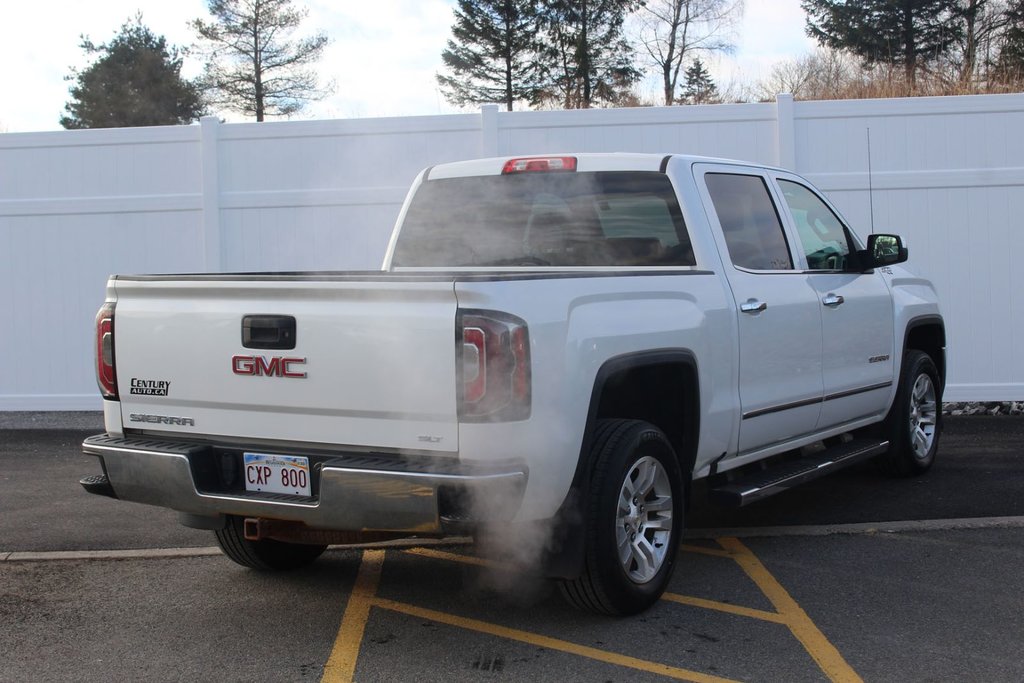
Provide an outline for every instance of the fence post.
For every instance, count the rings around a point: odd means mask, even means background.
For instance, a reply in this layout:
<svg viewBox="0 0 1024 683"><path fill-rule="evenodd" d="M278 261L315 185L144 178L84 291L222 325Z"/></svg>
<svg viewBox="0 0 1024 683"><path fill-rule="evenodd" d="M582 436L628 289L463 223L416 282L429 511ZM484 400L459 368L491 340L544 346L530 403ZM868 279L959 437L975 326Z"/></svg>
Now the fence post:
<svg viewBox="0 0 1024 683"><path fill-rule="evenodd" d="M220 224L219 161L219 146L218 142L220 120L215 116L203 116L200 120L202 228L204 267L207 272L219 272L223 269Z"/></svg>
<svg viewBox="0 0 1024 683"><path fill-rule="evenodd" d="M794 171L798 170L796 160L794 100L792 94L782 93L776 95L776 128L777 150L777 162L780 167Z"/></svg>
<svg viewBox="0 0 1024 683"><path fill-rule="evenodd" d="M497 120L499 109L498 105L494 104L486 104L481 106L481 138L480 151L482 157L493 157L499 155L499 145Z"/></svg>

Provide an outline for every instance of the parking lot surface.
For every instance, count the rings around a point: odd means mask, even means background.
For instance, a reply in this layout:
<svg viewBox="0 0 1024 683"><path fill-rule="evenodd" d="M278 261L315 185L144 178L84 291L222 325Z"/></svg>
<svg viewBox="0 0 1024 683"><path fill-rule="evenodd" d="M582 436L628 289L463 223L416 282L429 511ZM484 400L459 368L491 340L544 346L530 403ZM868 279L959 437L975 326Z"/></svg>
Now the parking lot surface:
<svg viewBox="0 0 1024 683"><path fill-rule="evenodd" d="M65 680L479 681L484 680L587 681L722 680L759 681L1024 681L1024 574L1023 419L974 417L949 420L938 462L926 477L888 480L867 467L848 471L739 511L708 506L698 486L675 578L665 598L643 615L617 620L581 613L563 605L553 584L477 557L469 544L331 550L310 569L268 576L240 568L211 549L211 534L178 527L171 512L90 496L78 489L77 477L94 472L95 462L77 452L84 431L0 430L0 660L0 681Z"/></svg>

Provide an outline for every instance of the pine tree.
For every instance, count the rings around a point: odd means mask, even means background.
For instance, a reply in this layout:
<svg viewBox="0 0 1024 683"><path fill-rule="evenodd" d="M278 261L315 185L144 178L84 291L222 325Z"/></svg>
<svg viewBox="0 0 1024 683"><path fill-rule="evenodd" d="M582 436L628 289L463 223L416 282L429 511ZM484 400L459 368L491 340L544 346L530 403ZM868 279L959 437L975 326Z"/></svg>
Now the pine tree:
<svg viewBox="0 0 1024 683"><path fill-rule="evenodd" d="M309 67L320 58L329 41L325 33L319 32L304 38L292 40L291 36L308 14L308 10L293 7L292 0L207 0L208 10L213 20L209 22L197 19L190 24L202 41L208 58L203 85L211 102L255 117L258 122L270 115L286 116L301 111L309 100L320 99L328 94L318 87L317 74Z"/></svg>
<svg viewBox="0 0 1024 683"><path fill-rule="evenodd" d="M694 105L715 103L719 101L717 87L711 77L710 73L699 58L695 58L692 64L685 72L685 81L683 86L681 102Z"/></svg>
<svg viewBox="0 0 1024 683"><path fill-rule="evenodd" d="M1000 39L998 55L995 66L995 78L1008 84L1020 83L1024 78L1024 0L1012 0L1006 9L1004 15L1006 23L1004 31Z"/></svg>
<svg viewBox="0 0 1024 683"><path fill-rule="evenodd" d="M540 54L545 70L545 88L537 97L538 102L556 103L567 109L588 108L594 105L615 105L629 99L633 85L641 77L633 63L633 50L623 35L623 25L626 15L640 6L639 0L540 0L541 21L547 40L547 46Z"/></svg>
<svg viewBox="0 0 1024 683"><path fill-rule="evenodd" d="M458 105L500 102L511 112L515 102L533 100L540 70L536 58L537 15L535 10L536 0L458 0L452 34L441 56L449 74L438 74L437 79L447 100Z"/></svg>
<svg viewBox="0 0 1024 683"><path fill-rule="evenodd" d="M164 37L154 35L142 22L141 14L123 24L118 33L109 43L97 45L83 37L81 46L88 54L97 55L96 61L82 71L73 70L67 80L75 82L70 88L71 100L65 106L66 114L59 119L62 126L69 129L145 126L186 124L198 119L204 112L200 91L196 84L181 77L182 54L176 47L168 47Z"/></svg>
<svg viewBox="0 0 1024 683"><path fill-rule="evenodd" d="M957 0L802 0L801 4L807 15L807 33L824 46L852 52L869 64L902 65L906 84L913 89L917 73L923 65L945 56L961 37L964 25L959 21Z"/></svg>

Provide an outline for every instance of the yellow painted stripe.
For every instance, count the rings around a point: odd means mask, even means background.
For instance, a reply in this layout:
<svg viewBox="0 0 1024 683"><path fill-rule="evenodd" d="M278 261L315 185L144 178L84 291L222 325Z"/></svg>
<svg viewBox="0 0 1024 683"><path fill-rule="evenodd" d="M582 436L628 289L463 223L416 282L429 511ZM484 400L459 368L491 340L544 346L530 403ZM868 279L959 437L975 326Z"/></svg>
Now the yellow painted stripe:
<svg viewBox="0 0 1024 683"><path fill-rule="evenodd" d="M719 557L732 558L732 554L726 550L701 546L682 544L680 547L682 551L687 552L702 554Z"/></svg>
<svg viewBox="0 0 1024 683"><path fill-rule="evenodd" d="M494 563L482 558L432 549L422 548L412 548L404 551L405 553L434 559L456 562L478 566L491 567L497 567Z"/></svg>
<svg viewBox="0 0 1024 683"><path fill-rule="evenodd" d="M385 552L381 550L365 550L363 554L354 587L348 600L339 631L323 673L322 681L329 683L347 683L353 680L357 660L368 618L379 583Z"/></svg>
<svg viewBox="0 0 1024 683"><path fill-rule="evenodd" d="M585 657L610 664L665 676L675 679L700 683L732 683L727 679L605 651L562 640L472 619L448 614L386 599L377 598L373 602L374 606L447 625L566 653Z"/></svg>
<svg viewBox="0 0 1024 683"><path fill-rule="evenodd" d="M700 598L665 592L662 597L663 600L710 610L714 610L780 624L787 624L786 617L778 613L751 608Z"/></svg>
<svg viewBox="0 0 1024 683"><path fill-rule="evenodd" d="M807 614L750 550L736 538L720 538L716 539L757 585L778 611L785 619L785 623L826 675L833 681L840 683L862 683L862 680L837 650L817 627Z"/></svg>

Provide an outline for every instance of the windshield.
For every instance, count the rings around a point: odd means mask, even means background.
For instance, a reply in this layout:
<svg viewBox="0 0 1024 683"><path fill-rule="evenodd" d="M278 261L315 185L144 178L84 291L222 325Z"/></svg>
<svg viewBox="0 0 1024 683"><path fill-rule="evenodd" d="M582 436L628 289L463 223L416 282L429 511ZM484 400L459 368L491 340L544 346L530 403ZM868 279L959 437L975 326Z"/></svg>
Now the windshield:
<svg viewBox="0 0 1024 683"><path fill-rule="evenodd" d="M668 177L660 172L637 172L555 173L551 172L429 180L418 189L405 218L392 262L393 267L540 266L693 266L695 262L679 205Z"/></svg>

